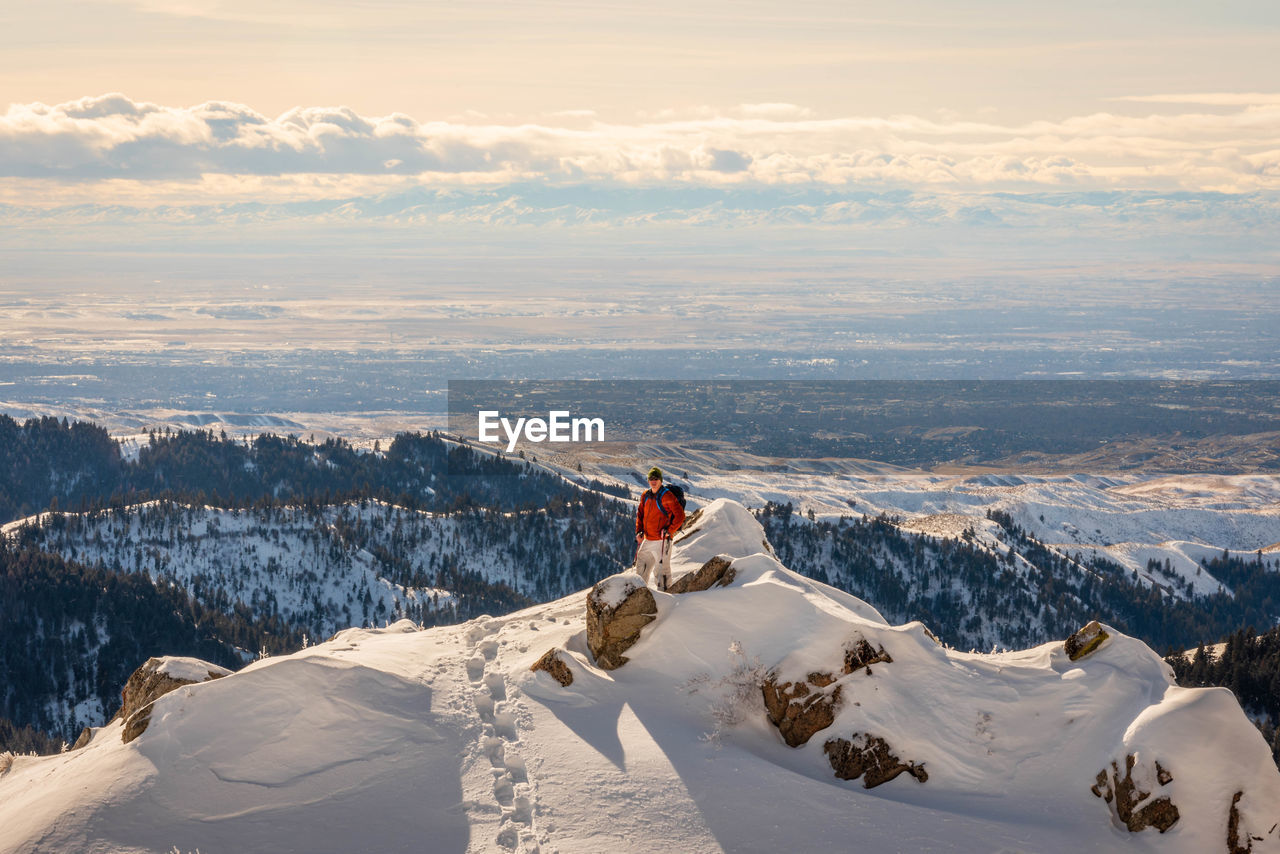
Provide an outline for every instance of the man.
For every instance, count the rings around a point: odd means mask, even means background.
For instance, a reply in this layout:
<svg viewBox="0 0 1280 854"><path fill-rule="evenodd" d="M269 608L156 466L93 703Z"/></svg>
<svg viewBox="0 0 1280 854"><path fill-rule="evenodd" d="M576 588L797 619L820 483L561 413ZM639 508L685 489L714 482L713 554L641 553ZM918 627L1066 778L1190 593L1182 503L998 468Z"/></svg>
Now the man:
<svg viewBox="0 0 1280 854"><path fill-rule="evenodd" d="M684 508L672 490L663 486L662 471L656 466L649 471L648 478L649 488L641 497L637 513L636 528L637 553L636 570L648 585L654 575L658 590L665 591L670 583L670 562L671 538L681 527L685 518Z"/></svg>

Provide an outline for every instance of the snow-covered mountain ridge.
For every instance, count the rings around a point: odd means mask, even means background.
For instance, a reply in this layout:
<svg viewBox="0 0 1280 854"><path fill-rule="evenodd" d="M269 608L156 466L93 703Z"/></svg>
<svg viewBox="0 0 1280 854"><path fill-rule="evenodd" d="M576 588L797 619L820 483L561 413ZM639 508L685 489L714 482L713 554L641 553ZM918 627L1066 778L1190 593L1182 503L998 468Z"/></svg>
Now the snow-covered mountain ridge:
<svg viewBox="0 0 1280 854"><path fill-rule="evenodd" d="M676 548L677 575L722 552L735 559L730 586L677 596L654 592L658 613L617 671L599 670L586 649L582 593L509 615L421 631L406 621L380 630L352 629L292 656L265 659L219 680L176 690L157 701L146 733L124 745L118 722L98 731L88 746L57 757L16 757L0 778L0 851L168 852L193 850L523 852L820 850L1070 852L1085 850L1189 852L1279 850L1280 778L1265 744L1226 690L1176 688L1166 665L1145 645L1114 631L1098 650L1072 663L1059 642L997 655L964 654L937 645L920 624L889 625L870 604L785 569L770 553L758 521L733 501L714 501ZM839 676L842 697L831 725L798 748L788 747L765 716L761 679L808 680L815 671L835 669L855 638L888 652L892 660ZM928 772L924 783L905 774L871 790L836 777L825 744L873 735ZM1129 832L1116 817L1117 802L1141 810L1166 797L1179 815L1167 831ZM560 649L575 679L568 687L529 667L549 649Z"/></svg>
<svg viewBox="0 0 1280 854"><path fill-rule="evenodd" d="M278 505L225 509L160 500L109 511L36 516L0 526L0 536L81 562L149 573L155 581L181 584L203 601L239 602L266 616L277 615L322 637L353 625L371 625L407 617L420 622L456 621L460 600L478 591L458 592L457 571L473 574L480 586L505 585L509 590L530 589L547 580L528 565L539 563L544 550L572 559L581 548L588 519L576 523L540 511L431 513L370 499L327 506ZM556 576L549 590L536 590L535 598L554 598L570 589ZM619 564L602 556L603 564L576 581L579 585ZM515 601L526 604L530 599L516 595Z"/></svg>

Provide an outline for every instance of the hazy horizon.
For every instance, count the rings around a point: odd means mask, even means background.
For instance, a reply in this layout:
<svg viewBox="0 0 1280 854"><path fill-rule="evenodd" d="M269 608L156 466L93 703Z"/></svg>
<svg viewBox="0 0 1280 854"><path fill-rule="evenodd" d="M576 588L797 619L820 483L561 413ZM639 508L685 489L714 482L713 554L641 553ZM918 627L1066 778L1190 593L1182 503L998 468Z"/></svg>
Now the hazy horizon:
<svg viewBox="0 0 1280 854"><path fill-rule="evenodd" d="M1274 298L1280 279L1280 58L1280 11L1267 3L1076 5L1070 15L985 1L964 7L928 0L881 12L828 3L794 9L767 2L648 7L555 2L460 7L442 3L247 3L240 0L57 0L3 12L0 86L11 103L0 117L0 401L45 406L221 406L258 412L313 407L407 405L452 378L495 376L643 376L1004 378L1069 376L1251 379L1280 377Z"/></svg>

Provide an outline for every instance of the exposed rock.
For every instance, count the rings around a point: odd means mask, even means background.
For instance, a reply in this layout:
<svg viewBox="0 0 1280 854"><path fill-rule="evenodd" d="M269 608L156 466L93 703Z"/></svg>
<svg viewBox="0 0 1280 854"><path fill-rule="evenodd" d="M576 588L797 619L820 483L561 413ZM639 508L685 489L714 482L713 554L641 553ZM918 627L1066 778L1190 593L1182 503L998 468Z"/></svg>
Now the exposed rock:
<svg viewBox="0 0 1280 854"><path fill-rule="evenodd" d="M623 573L603 580L593 587L587 598L587 640L589 649L597 665L606 670L617 669L629 660L622 654L639 640L641 629L656 618L657 606L652 593L639 576L632 573Z"/></svg>
<svg viewBox="0 0 1280 854"><path fill-rule="evenodd" d="M778 728L785 742L792 747L803 745L816 733L832 724L841 699L841 686L830 687L836 680L831 673L811 673L804 682L777 683L775 674L770 674L761 686L769 720Z"/></svg>
<svg viewBox="0 0 1280 854"><path fill-rule="evenodd" d="M88 745L91 741L93 736L93 732L91 728L86 726L82 731L73 745L71 749L73 750L77 750Z"/></svg>
<svg viewBox="0 0 1280 854"><path fill-rule="evenodd" d="M0 776L2 776L8 772L12 766L15 756L12 752L4 751L6 752L0 752Z"/></svg>
<svg viewBox="0 0 1280 854"><path fill-rule="evenodd" d="M824 688L834 683L837 678L833 674L824 672L812 672L806 675L806 680L812 685L820 688Z"/></svg>
<svg viewBox="0 0 1280 854"><path fill-rule="evenodd" d="M703 508L699 509L687 515L679 530L673 540L683 539L690 536L698 530L697 524L703 514Z"/></svg>
<svg viewBox="0 0 1280 854"><path fill-rule="evenodd" d="M841 677L831 672L809 672L803 681L779 683L776 671L768 674L761 686L769 721L778 727L785 742L794 747L804 744L816 733L832 724L842 700L843 685L836 684ZM893 661L883 647L875 648L859 634L844 650L842 676L862 670L871 673L871 664Z"/></svg>
<svg viewBox="0 0 1280 854"><path fill-rule="evenodd" d="M122 692L122 707L117 716L124 721L123 742L129 743L145 732L149 724L153 704L156 699L184 685L196 684L229 675L230 671L217 665L190 658L166 658L149 659L130 676Z"/></svg>
<svg viewBox="0 0 1280 854"><path fill-rule="evenodd" d="M1133 779L1132 773L1136 763L1136 757L1129 753L1125 759L1125 770L1122 778L1117 762L1111 761L1111 775L1104 769L1099 772L1091 789L1092 793L1111 805L1117 818L1132 832L1138 832L1150 827L1156 827L1162 834L1175 824L1180 816L1179 811L1168 796L1150 800L1151 793L1142 791ZM1174 777L1157 761L1155 765L1157 782L1161 785L1167 785Z"/></svg>
<svg viewBox="0 0 1280 854"><path fill-rule="evenodd" d="M1242 834L1241 817L1237 805L1245 792L1237 791L1233 796L1229 810L1229 814L1226 841L1227 854L1252 854L1253 848L1252 841L1263 841L1265 837L1251 836L1246 829Z"/></svg>
<svg viewBox="0 0 1280 854"><path fill-rule="evenodd" d="M709 560L698 570L680 577L668 589L668 593L679 594L710 589L713 586L728 586L736 578L736 572L731 566L732 558L724 555L717 555Z"/></svg>
<svg viewBox="0 0 1280 854"><path fill-rule="evenodd" d="M860 637L845 650L843 672L845 674L850 674L857 670L865 668L868 674L871 672L870 665L877 663L891 663L892 659L882 645L877 649L873 648L865 638Z"/></svg>
<svg viewBox="0 0 1280 854"><path fill-rule="evenodd" d="M573 673L561 657L560 650L554 648L549 650L536 662L531 666L530 671L545 671L564 687L570 686L574 681Z"/></svg>
<svg viewBox="0 0 1280 854"><path fill-rule="evenodd" d="M922 783L928 781L928 775L922 763L906 762L897 757L884 739L864 733L855 733L851 739L833 739L826 742L823 746L836 777L846 780L863 779L864 787L870 789L892 780L904 772L909 774Z"/></svg>
<svg viewBox="0 0 1280 854"><path fill-rule="evenodd" d="M1096 650L1110 636L1095 619L1070 636L1064 643L1064 650L1072 661L1076 661Z"/></svg>

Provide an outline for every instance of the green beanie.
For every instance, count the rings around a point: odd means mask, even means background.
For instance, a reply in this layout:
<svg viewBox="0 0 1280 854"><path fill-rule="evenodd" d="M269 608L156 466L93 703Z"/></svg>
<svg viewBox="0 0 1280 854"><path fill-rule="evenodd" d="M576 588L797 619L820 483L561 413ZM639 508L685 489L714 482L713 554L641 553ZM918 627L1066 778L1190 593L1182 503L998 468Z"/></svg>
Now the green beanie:
<svg viewBox="0 0 1280 854"><path fill-rule="evenodd" d="M655 479L662 480L663 475L661 469L655 466L656 467L651 468L648 474L648 479Z"/></svg>

